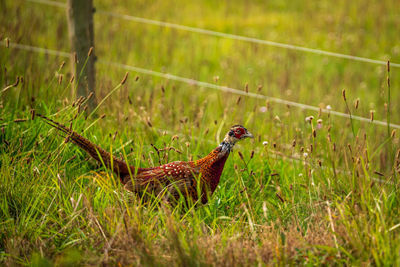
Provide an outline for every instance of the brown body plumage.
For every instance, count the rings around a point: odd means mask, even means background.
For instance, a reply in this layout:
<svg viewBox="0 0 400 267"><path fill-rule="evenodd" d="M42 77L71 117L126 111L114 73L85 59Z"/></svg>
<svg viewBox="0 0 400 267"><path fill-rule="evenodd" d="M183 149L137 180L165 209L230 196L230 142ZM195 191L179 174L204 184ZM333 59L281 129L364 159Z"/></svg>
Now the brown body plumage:
<svg viewBox="0 0 400 267"><path fill-rule="evenodd" d="M69 128L42 115L38 114L38 116L46 120L48 124L67 134L67 138L72 141L83 149L91 156L98 161L104 163L108 168L112 168L119 176L126 189L141 194L145 192L153 193L157 195L171 196L176 199L181 195L192 198L196 202L200 197L202 203L206 203L209 197L215 190L218 184L226 161L234 145L237 141L247 137L254 137L243 126L237 125L233 126L225 137L223 142L205 157L198 160L189 162L177 161L165 164L160 166L148 168L137 168L128 165L122 160L118 159L111 154Z"/></svg>

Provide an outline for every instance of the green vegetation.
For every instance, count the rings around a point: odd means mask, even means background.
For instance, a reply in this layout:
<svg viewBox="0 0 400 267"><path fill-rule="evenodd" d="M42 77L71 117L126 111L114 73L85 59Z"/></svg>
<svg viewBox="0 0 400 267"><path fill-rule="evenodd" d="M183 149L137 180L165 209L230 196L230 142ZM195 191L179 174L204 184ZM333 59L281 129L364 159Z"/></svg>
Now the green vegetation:
<svg viewBox="0 0 400 267"><path fill-rule="evenodd" d="M96 265L102 263L112 265L192 265L308 265L400 265L399 133L389 131L386 127L275 104L267 101L231 94L131 72L126 83L108 97L93 115L86 117L71 95L70 68L68 59L3 47L0 51L0 84L2 89L15 82L16 77L23 77L19 84L1 93L0 127L0 265ZM102 64L100 60L108 60L241 89L248 83L249 91L322 107L329 105L335 110L367 118L374 109L374 119L400 124L400 89L399 68L390 68L391 92L388 97L387 69L383 66L246 43L120 20L97 12L95 16L97 67L97 98L99 102L123 79L125 71ZM400 6L394 1L319 1L315 3L303 1L227 1L223 3L211 1L100 1L95 1L97 9L151 18L219 31L394 62L400 63ZM39 118L31 119L32 108L39 112L72 127L94 142L118 155L123 154L132 165L152 166L169 161L194 159L204 156L215 147L232 124L241 123L257 136L254 140L241 143L227 161L219 187L208 204L187 208L181 203L176 207L144 201L125 191L110 172L94 162L81 150L65 140ZM65 9L27 2L7 0L0 2L0 39L9 38L11 42L69 51ZM177 150L166 150L158 156L151 144L159 148L173 147ZM384 105L389 99L391 108L389 117ZM342 89L346 89L346 104L342 96ZM306 116L313 116L311 123L305 121ZM242 161L237 152L244 154Z"/></svg>

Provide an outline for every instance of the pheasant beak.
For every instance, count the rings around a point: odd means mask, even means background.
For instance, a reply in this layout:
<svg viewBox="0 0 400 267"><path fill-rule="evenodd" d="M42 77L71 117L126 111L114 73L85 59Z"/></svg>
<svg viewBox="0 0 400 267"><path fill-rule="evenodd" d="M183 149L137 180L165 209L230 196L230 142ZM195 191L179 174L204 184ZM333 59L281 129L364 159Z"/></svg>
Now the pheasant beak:
<svg viewBox="0 0 400 267"><path fill-rule="evenodd" d="M243 136L243 138L248 138L246 137L250 138L254 138L253 134L251 134L251 133L247 131Z"/></svg>

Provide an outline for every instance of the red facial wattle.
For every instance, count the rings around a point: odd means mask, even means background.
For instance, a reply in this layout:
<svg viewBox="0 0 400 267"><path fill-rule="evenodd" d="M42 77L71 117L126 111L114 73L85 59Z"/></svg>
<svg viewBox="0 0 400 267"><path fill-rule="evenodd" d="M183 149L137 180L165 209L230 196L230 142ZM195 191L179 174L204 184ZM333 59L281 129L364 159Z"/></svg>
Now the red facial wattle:
<svg viewBox="0 0 400 267"><path fill-rule="evenodd" d="M240 128L238 129L236 129L234 133L236 138L241 139L242 135L246 133L245 132L244 129Z"/></svg>

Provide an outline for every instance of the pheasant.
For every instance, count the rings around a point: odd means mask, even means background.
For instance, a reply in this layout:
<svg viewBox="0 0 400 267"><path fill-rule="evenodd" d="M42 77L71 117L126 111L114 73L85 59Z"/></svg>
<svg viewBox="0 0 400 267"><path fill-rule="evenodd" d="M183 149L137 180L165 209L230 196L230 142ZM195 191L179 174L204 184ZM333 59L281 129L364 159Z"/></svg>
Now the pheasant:
<svg viewBox="0 0 400 267"><path fill-rule="evenodd" d="M215 190L219 182L226 161L236 142L246 138L253 138L253 135L244 127L240 125L236 125L232 126L221 143L205 157L195 161L177 161L168 163L160 166L147 168L137 168L134 166L129 166L126 162L111 155L111 154L69 128L43 115L37 114L37 116L41 117L51 126L63 132L67 135L67 139L71 140L96 160L103 163L117 174L125 188L140 195L146 192L152 192L157 195L162 195L167 194L167 198L171 196L177 200L182 194L187 201L190 197L195 203L200 199L203 204L207 203L209 197Z"/></svg>

